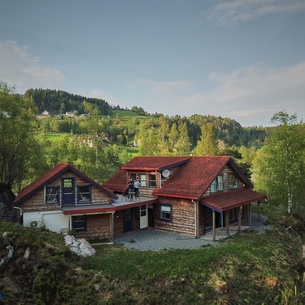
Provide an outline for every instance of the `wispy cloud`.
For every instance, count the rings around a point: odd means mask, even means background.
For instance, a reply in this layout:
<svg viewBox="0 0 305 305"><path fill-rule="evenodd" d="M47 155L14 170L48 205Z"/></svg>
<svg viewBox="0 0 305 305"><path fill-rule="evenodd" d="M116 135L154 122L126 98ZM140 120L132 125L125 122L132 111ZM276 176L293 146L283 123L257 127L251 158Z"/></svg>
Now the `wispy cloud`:
<svg viewBox="0 0 305 305"><path fill-rule="evenodd" d="M305 9L305 0L238 0L234 0L230 1L217 1L211 8L203 14L208 20L213 21L223 26L231 25L242 22L246 22L255 19L257 19L266 15L276 14L283 13L289 13L298 12Z"/></svg>
<svg viewBox="0 0 305 305"><path fill-rule="evenodd" d="M55 67L49 67L43 66L38 57L30 55L27 47L21 47L16 43L11 41L1 42L0 40L0 80L5 82L12 87L12 85L16 86L17 91L22 93L26 90L32 87L37 88L53 88L62 85L65 81L65 77L59 69Z"/></svg>
<svg viewBox="0 0 305 305"><path fill-rule="evenodd" d="M226 74L216 72L209 75L209 81L212 85L213 89L209 90L202 90L200 85L196 87L191 83L187 86L178 86L179 82L175 82L180 89L178 93L175 87L169 88L166 83L160 84L151 83L151 91L155 94L155 101L154 106L159 112L170 115L177 114L188 116L193 114L212 115L232 118L239 122L244 126L261 125L268 125L269 121L273 114L284 109L290 113L297 113L300 120L305 117L305 61L296 65L277 69L267 69L263 65L251 66L241 69L234 70ZM155 90L156 87L169 89L167 90ZM183 81L182 84L188 84L188 82Z"/></svg>

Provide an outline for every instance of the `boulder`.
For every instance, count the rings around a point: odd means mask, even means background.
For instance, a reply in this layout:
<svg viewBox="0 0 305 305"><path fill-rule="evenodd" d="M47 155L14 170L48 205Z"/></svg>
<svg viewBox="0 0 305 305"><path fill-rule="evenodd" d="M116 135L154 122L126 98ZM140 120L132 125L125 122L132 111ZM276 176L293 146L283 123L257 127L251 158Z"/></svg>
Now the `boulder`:
<svg viewBox="0 0 305 305"><path fill-rule="evenodd" d="M70 235L66 235L65 238L65 243L70 249L73 252L80 256L86 257L87 256L92 256L96 254L96 252L94 248L92 246L87 240L83 238L77 239L74 236Z"/></svg>

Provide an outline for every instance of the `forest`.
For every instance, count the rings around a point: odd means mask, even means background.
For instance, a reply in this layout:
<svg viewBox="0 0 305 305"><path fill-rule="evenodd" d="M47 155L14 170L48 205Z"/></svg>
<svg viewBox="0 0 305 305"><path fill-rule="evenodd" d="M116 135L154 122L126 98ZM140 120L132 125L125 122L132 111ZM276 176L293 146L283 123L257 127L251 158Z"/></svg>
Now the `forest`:
<svg viewBox="0 0 305 305"><path fill-rule="evenodd" d="M265 193L271 202L275 202L287 209L302 212L305 207L305 190L303 186L305 181L305 127L302 121L298 121L297 115L279 111L270 119L276 127L243 127L233 119L196 114L189 117L173 116L165 116L159 113L149 114L142 108L135 106L130 109L123 109L98 99L91 99L56 90L30 89L22 96L15 93L13 88L5 83L0 84L0 132L2 140L0 151L1 182L9 185L15 193L46 171L60 162L65 161L78 168L94 179L101 183L107 179L135 155L192 155L196 156L219 155L230 155L253 183L256 190ZM42 117L41 113L46 110L52 115ZM73 117L64 116L67 111L75 113Z"/></svg>

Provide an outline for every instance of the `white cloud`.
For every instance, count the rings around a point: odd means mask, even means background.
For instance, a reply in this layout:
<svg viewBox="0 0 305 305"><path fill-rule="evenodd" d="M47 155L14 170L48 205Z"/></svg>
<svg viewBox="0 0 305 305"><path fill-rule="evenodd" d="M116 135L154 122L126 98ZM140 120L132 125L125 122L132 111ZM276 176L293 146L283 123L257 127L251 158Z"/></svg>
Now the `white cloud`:
<svg viewBox="0 0 305 305"><path fill-rule="evenodd" d="M262 17L266 15L282 13L289 13L298 12L305 9L305 1L303 0L236 0L230 1L219 1L215 4L213 4L212 8L205 12L204 15L207 19L215 22L223 26L231 25L236 23L245 22Z"/></svg>
<svg viewBox="0 0 305 305"><path fill-rule="evenodd" d="M53 88L62 85L65 81L65 77L59 69L55 67L46 67L41 64L39 58L30 55L27 47L21 47L14 42L9 41L5 42L0 42L0 80L5 82L11 86L16 86L17 92L23 93L30 88Z"/></svg>
<svg viewBox="0 0 305 305"><path fill-rule="evenodd" d="M267 126L272 116L278 111L285 110L289 113L296 113L299 119L305 118L305 61L296 65L277 69L267 69L262 66L252 66L241 69L234 70L227 74L217 73L217 72L210 74L209 79L215 87L208 92L196 87L197 93L191 94L182 88L178 95L174 87L172 92L160 90L154 91L158 93L155 99L157 101L155 105L159 112L171 115L177 114L188 116L193 114L212 115L233 118L244 126L262 125ZM166 87L166 83L156 86L161 88ZM150 88L155 90L156 84ZM187 85L184 89L188 89Z"/></svg>

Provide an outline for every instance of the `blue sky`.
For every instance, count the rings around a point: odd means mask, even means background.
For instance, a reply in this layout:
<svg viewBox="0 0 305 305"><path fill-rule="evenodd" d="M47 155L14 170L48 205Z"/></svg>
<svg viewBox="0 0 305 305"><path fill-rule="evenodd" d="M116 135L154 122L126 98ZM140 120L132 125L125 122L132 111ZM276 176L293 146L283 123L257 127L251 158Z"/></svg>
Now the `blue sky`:
<svg viewBox="0 0 305 305"><path fill-rule="evenodd" d="M305 119L305 0L141 0L26 0L0 0L0 80L16 86L18 92L23 93L28 88L50 88L91 97L103 98L110 104L125 107L140 106L150 113L158 112L167 115L189 116L193 114L210 115L233 118L243 126L269 126L270 119L276 112L284 110L291 114L296 113L299 120Z"/></svg>

